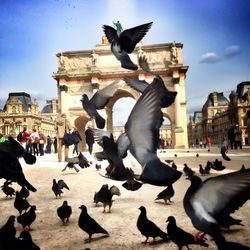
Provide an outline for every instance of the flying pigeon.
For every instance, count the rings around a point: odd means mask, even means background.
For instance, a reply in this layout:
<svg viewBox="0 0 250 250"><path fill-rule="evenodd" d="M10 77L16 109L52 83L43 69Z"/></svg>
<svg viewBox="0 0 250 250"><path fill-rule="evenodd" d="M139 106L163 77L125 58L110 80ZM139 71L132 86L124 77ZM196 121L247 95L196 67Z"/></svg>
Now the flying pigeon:
<svg viewBox="0 0 250 250"><path fill-rule="evenodd" d="M69 187L67 185L62 179L58 180L58 181L57 183L55 179L53 179L52 191L53 191L57 199L57 196L61 197L62 192L63 193L62 189L65 188L69 190Z"/></svg>
<svg viewBox="0 0 250 250"><path fill-rule="evenodd" d="M121 63L121 67L132 70L137 70L138 66L133 63L130 58L128 54L132 53L134 50L137 43L141 41L151 27L153 23L154 22L151 22L144 24L122 31L120 35L117 34L116 30L112 27L107 25L103 25L103 29L106 36L108 40L111 45L111 50L114 55Z"/></svg>

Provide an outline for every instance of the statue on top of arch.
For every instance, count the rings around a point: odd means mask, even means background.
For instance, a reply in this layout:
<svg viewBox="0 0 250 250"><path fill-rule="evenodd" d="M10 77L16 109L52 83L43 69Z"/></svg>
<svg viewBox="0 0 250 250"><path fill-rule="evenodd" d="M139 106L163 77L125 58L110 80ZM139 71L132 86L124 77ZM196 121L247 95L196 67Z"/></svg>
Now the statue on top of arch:
<svg viewBox="0 0 250 250"><path fill-rule="evenodd" d="M121 23L120 24L119 20L116 22L113 21L113 23L114 25L118 36L122 33L123 29Z"/></svg>

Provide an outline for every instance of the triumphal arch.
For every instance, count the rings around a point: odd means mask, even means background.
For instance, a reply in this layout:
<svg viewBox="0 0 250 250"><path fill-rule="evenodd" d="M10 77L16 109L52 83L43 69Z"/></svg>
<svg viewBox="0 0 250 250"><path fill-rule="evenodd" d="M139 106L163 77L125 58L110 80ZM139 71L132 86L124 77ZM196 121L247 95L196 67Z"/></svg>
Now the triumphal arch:
<svg viewBox="0 0 250 250"><path fill-rule="evenodd" d="M185 79L188 66L183 65L183 61L182 52L183 44L174 42L170 43L146 45L138 44L133 52L130 56L133 62L138 64L138 57L142 55L146 56L153 74L147 73L140 68L136 71L128 70L122 68L119 61L115 58L110 49L110 45L106 41L91 50L75 51L68 51L57 54L58 62L58 71L52 75L57 82L59 108L59 112L66 113L71 122L83 136L87 124L91 123L95 128L95 122L90 120L90 118L82 107L81 98L83 93L87 94L89 98L98 90L109 84L115 80L123 81L124 77L137 77L141 80L145 80L150 83L153 79L155 74L159 74L165 82L167 89L178 92L174 103L170 107L162 109L164 117L168 118L171 124L172 138L172 143L175 148L184 148L188 147L187 134L186 103L185 88ZM124 83L117 91L104 110L99 111L106 120L106 130L113 131L112 112L115 102L122 97L131 97L137 100L140 94ZM85 141L79 146L83 151L85 148Z"/></svg>

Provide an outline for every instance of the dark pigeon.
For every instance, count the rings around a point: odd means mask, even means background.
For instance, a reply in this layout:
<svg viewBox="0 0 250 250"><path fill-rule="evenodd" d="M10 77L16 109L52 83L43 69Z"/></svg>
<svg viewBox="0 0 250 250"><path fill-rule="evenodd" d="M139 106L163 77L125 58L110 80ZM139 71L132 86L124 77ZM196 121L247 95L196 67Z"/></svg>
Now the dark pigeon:
<svg viewBox="0 0 250 250"><path fill-rule="evenodd" d="M129 144L129 151L141 165L143 168L140 178L141 181L147 183L154 185L161 186L166 186L173 183L179 179L181 175L181 172L177 171L161 161L156 154L159 143L159 130L162 124L163 120L163 115L161 111L161 106L157 91L149 85L144 91L138 100L133 108L125 125L125 132L128 138Z"/></svg>
<svg viewBox="0 0 250 250"><path fill-rule="evenodd" d="M212 164L210 161L208 161L204 169L205 170L205 174L209 175L210 173L211 168Z"/></svg>
<svg viewBox="0 0 250 250"><path fill-rule="evenodd" d="M20 195L23 199L27 199L27 198L30 194L29 190L25 187L23 186L20 191L20 193L19 191Z"/></svg>
<svg viewBox="0 0 250 250"><path fill-rule="evenodd" d="M229 161L231 160L226 154L228 150L229 149L225 146L222 146L220 152L224 160Z"/></svg>
<svg viewBox="0 0 250 250"><path fill-rule="evenodd" d="M250 187L250 169L245 171L237 171L232 173L226 174L211 178L209 178L203 182L200 177L194 175L191 179L191 185L185 194L183 202L186 213L190 218L195 228L211 236L214 240L219 249L233 249L232 246L237 247L237 243L233 243L227 242L221 232L219 221L222 217L228 219L231 213L238 209L249 199Z"/></svg>
<svg viewBox="0 0 250 250"><path fill-rule="evenodd" d="M104 184L98 192L95 192L94 198L94 202L95 202L97 206L98 202L104 203L103 204L104 209L103 212L106 212L105 209L107 205L109 207L109 211L107 212L111 213L111 207L113 202L112 198L114 194L115 195L120 196L120 192L119 188L113 185L113 186L109 188L108 184Z"/></svg>
<svg viewBox="0 0 250 250"><path fill-rule="evenodd" d="M211 168L217 171L221 171L225 169L226 167L222 165L222 161L220 161L217 159L215 159L215 160L211 166Z"/></svg>
<svg viewBox="0 0 250 250"><path fill-rule="evenodd" d="M182 249L182 247L186 246L187 249L191 249L189 247L190 244L197 244L203 246L208 247L208 245L209 244L205 243L204 238L198 241L196 241L195 237L191 234L178 227L177 227L175 218L173 216L169 216L167 220L168 223L167 228L168 235L170 240L174 242L178 247L178 249Z"/></svg>
<svg viewBox="0 0 250 250"><path fill-rule="evenodd" d="M31 206L29 210L26 212L22 214L17 217L17 222L22 225L24 229L25 229L27 226L29 231L30 229L30 225L35 221L36 217L36 212L35 214L36 206Z"/></svg>
<svg viewBox="0 0 250 250"><path fill-rule="evenodd" d="M137 227L141 234L146 237L146 240L142 243L146 243L148 242L148 238L151 237L153 238L153 241L155 241L155 238L158 237L162 238L164 240L168 240L168 237L166 233L161 230L158 226L147 218L146 212L146 208L143 206L142 205L139 209L141 212L138 218L137 223Z"/></svg>
<svg viewBox="0 0 250 250"><path fill-rule="evenodd" d="M206 173L205 168L204 170L201 164L199 164L199 171L202 176L204 176Z"/></svg>
<svg viewBox="0 0 250 250"><path fill-rule="evenodd" d="M79 207L81 209L81 213L79 217L78 224L79 227L89 235L89 237L86 241L85 239L86 242L91 242L93 233L94 234L100 233L102 234L109 235L109 233L96 222L87 212L87 207L84 205L83 205Z"/></svg>
<svg viewBox="0 0 250 250"><path fill-rule="evenodd" d="M87 94L83 94L81 100L83 108L91 118L94 118L97 126L99 129L103 129L105 126L105 119L99 114L97 110L103 109L107 104L121 85L121 82L117 81L113 82L102 89L98 90L92 97L90 100Z"/></svg>
<svg viewBox="0 0 250 250"><path fill-rule="evenodd" d="M19 212L20 215L24 210L26 212L27 210L30 206L29 202L21 197L20 193L17 191L16 190L16 195L14 203L14 206Z"/></svg>
<svg viewBox="0 0 250 250"><path fill-rule="evenodd" d="M64 223L69 221L69 217L70 217L72 213L72 209L71 206L69 206L67 201L64 201L62 205L63 206L58 207L57 209L57 213L58 217L62 220L63 224L64 225L66 224Z"/></svg>
<svg viewBox="0 0 250 250"><path fill-rule="evenodd" d="M173 162L171 166L173 169L177 170L177 166L173 160Z"/></svg>
<svg viewBox="0 0 250 250"><path fill-rule="evenodd" d="M121 63L121 67L131 70L137 70L138 66L133 63L130 58L128 54L132 53L134 50L137 43L141 41L151 27L153 22L148 23L144 24L128 29L124 30L119 36L116 31L113 27L107 25L103 25L103 29L106 36L108 40L111 45L111 50L114 55Z"/></svg>
<svg viewBox="0 0 250 250"><path fill-rule="evenodd" d="M101 164L95 164L95 166L96 170L100 170L101 168Z"/></svg>
<svg viewBox="0 0 250 250"><path fill-rule="evenodd" d="M11 185L12 182L10 181L5 181L3 185L4 186L1 186L2 191L5 193L7 197L9 196L11 197L15 195L15 190L11 187L8 186Z"/></svg>
<svg viewBox="0 0 250 250"><path fill-rule="evenodd" d="M18 238L19 238L21 243L20 244L22 248L19 250L40 250L40 247L33 242L32 237L30 233L31 232L26 231L22 231L24 232L21 232Z"/></svg>
<svg viewBox="0 0 250 250"><path fill-rule="evenodd" d="M199 156L198 152L196 155L197 159Z"/></svg>
<svg viewBox="0 0 250 250"><path fill-rule="evenodd" d="M171 199L174 196L175 192L171 183L168 187L158 194L156 199L154 200L158 200L163 199L165 202L165 204L169 204L172 202ZM169 203L168 202L169 200Z"/></svg>
<svg viewBox="0 0 250 250"><path fill-rule="evenodd" d="M57 196L61 197L62 192L63 193L62 189L65 188L69 190L69 187L67 185L62 179L58 180L58 181L57 183L55 179L53 179L52 191L53 191L57 199Z"/></svg>

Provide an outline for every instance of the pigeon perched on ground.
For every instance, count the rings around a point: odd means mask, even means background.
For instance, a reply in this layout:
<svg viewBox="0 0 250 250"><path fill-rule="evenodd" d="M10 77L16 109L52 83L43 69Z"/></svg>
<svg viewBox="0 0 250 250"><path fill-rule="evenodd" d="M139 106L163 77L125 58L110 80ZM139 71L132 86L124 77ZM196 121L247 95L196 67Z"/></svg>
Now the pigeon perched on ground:
<svg viewBox="0 0 250 250"><path fill-rule="evenodd" d="M146 212L146 208L143 206L142 206L138 208L141 212L138 218L137 223L137 227L138 229L141 233L143 235L147 238L146 239L143 243L147 243L149 237L153 237L153 241L155 241L155 237L159 237L165 240L168 240L168 237L166 233L161 230L158 226L147 218Z"/></svg>
<svg viewBox="0 0 250 250"><path fill-rule="evenodd" d="M20 215L23 211L27 212L26 211L30 206L29 202L21 197L20 193L17 191L16 190L16 195L14 203L14 206L19 212Z"/></svg>
<svg viewBox="0 0 250 250"><path fill-rule="evenodd" d="M151 27L153 22L148 23L144 24L128 29L125 30L118 35L116 31L113 27L107 25L103 25L103 29L106 36L108 40L111 45L111 50L114 55L121 63L121 67L132 70L137 70L138 68L131 60L128 54L132 53L133 52L135 48L137 43L140 42L147 32Z"/></svg>
<svg viewBox="0 0 250 250"><path fill-rule="evenodd" d="M133 155L143 168L140 178L141 182L148 183L153 185L162 186L166 186L173 183L179 179L181 175L181 172L177 171L161 161L156 154L159 143L159 130L162 124L163 120L163 115L161 111L161 104L156 90L157 88L157 83L154 88L150 85L146 88L136 103L131 112L125 125L125 134L127 135L129 148L130 153Z"/></svg>
<svg viewBox="0 0 250 250"><path fill-rule="evenodd" d="M231 160L226 154L228 150L226 146L222 146L221 148L221 152L220 150L222 156L224 160L229 161Z"/></svg>
<svg viewBox="0 0 250 250"><path fill-rule="evenodd" d="M198 152L196 155L197 159L199 156Z"/></svg>
<svg viewBox="0 0 250 250"><path fill-rule="evenodd" d="M33 250L40 250L40 247L33 242L32 237L30 233L31 232L26 231L22 231L24 232L21 232L18 238L20 239L20 244L22 248L20 249Z"/></svg>
<svg viewBox="0 0 250 250"><path fill-rule="evenodd" d="M109 213L111 212L111 208L113 200L112 199L113 195L121 196L120 195L120 191L118 187L114 186L114 185L109 188L108 184L104 184L98 192L95 192L94 199L95 204L96 202L96 206L98 202L102 202L103 204L104 209L103 212L105 212L106 205L107 206L109 206Z"/></svg>
<svg viewBox="0 0 250 250"><path fill-rule="evenodd" d="M219 249L242 249L237 246L238 243L230 243L226 241L220 230L220 221L227 220L231 213L238 209L249 199L250 187L250 169L245 171L238 171L227 174L221 175L211 178L209 178L203 182L198 176L193 176L191 179L191 185L186 192L183 202L186 213L190 218L195 228L211 236L214 240Z"/></svg>
<svg viewBox="0 0 250 250"><path fill-rule="evenodd" d="M189 179L195 174L195 170L194 172L190 167L188 167L186 163L184 163L184 167L183 170L187 177L187 179Z"/></svg>
<svg viewBox="0 0 250 250"><path fill-rule="evenodd" d="M27 197L28 197L30 193L28 189L27 188L23 186L20 191L20 193L19 191L20 195L23 199L27 199Z"/></svg>
<svg viewBox="0 0 250 250"><path fill-rule="evenodd" d="M81 100L83 108L91 118L94 118L97 126L99 129L103 129L105 126L105 119L99 114L97 110L104 109L104 108L115 93L124 83L122 83L119 81L115 81L113 82L102 89L98 90L92 97L90 100L87 94L83 94Z"/></svg>
<svg viewBox="0 0 250 250"><path fill-rule="evenodd" d="M174 157L177 157L177 154L174 154Z"/></svg>
<svg viewBox="0 0 250 250"><path fill-rule="evenodd" d="M67 185L62 179L58 180L58 181L57 183L55 179L53 179L52 191L53 191L57 199L57 196L61 197L62 192L63 193L62 189L65 188L69 190L69 187Z"/></svg>
<svg viewBox="0 0 250 250"><path fill-rule="evenodd" d="M199 171L202 176L204 176L206 173L205 168L204 170L201 164L199 164Z"/></svg>
<svg viewBox="0 0 250 250"><path fill-rule="evenodd" d="M226 167L222 165L222 161L220 161L217 159L215 159L215 160L211 166L211 168L212 168L217 171L221 171L225 169Z"/></svg>
<svg viewBox="0 0 250 250"><path fill-rule="evenodd" d="M102 169L101 168L101 164L95 164L95 168L98 170Z"/></svg>
<svg viewBox="0 0 250 250"><path fill-rule="evenodd" d="M0 143L0 177L13 182L17 182L20 186L24 186L28 188L30 190L34 192L37 190L26 180L26 179L22 170L22 168L18 159L21 157L23 157L26 163L29 164L34 164L36 161L36 157L26 152L22 146L14 139L10 136L6 142Z"/></svg>
<svg viewBox="0 0 250 250"><path fill-rule="evenodd" d="M57 213L58 217L62 220L64 226L65 224L65 219L67 223L69 221L69 217L70 217L72 213L72 209L71 206L68 205L67 201L64 201L62 205L63 206L58 207L57 209Z"/></svg>
<svg viewBox="0 0 250 250"><path fill-rule="evenodd" d="M173 160L173 162L171 166L173 169L177 170L177 166Z"/></svg>
<svg viewBox="0 0 250 250"><path fill-rule="evenodd" d="M195 237L191 234L178 227L177 227L175 218L173 216L169 216L166 222L168 222L167 229L168 235L170 240L174 242L174 243L179 247L177 248L181 250L183 246L186 246L188 250L189 249L190 249L188 245L192 244L196 244L208 247L208 246L207 242L206 244L204 238L198 241L196 241Z"/></svg>
<svg viewBox="0 0 250 250"><path fill-rule="evenodd" d="M15 238L16 232L15 225L14 227L15 220L15 216L11 215L8 219L6 223L0 229L0 246L4 245L3 246L8 244L8 242Z"/></svg>
<svg viewBox="0 0 250 250"><path fill-rule="evenodd" d="M25 230L26 226L28 227L28 230L30 230L30 225L35 221L36 217L36 212L35 214L36 206L31 206L29 210L26 212L22 214L17 217L17 222L22 225Z"/></svg>
<svg viewBox="0 0 250 250"><path fill-rule="evenodd" d="M158 194L156 199L155 200L163 199L165 201L165 205L166 204L171 204L172 201L171 200L172 197L174 196L175 192L171 183L168 187ZM168 202L169 200L169 203Z"/></svg>
<svg viewBox="0 0 250 250"><path fill-rule="evenodd" d="M3 185L4 186L1 186L2 191L6 194L7 198L9 196L11 197L15 195L15 190L11 187L8 186L12 184L12 182L10 181L5 181Z"/></svg>
<svg viewBox="0 0 250 250"><path fill-rule="evenodd" d="M81 213L79 217L78 224L79 227L89 235L89 237L86 241L85 239L86 242L91 242L92 236L94 234L100 233L102 234L109 235L109 233L96 222L87 212L87 208L85 205L81 205L79 208L81 209Z"/></svg>
<svg viewBox="0 0 250 250"><path fill-rule="evenodd" d="M210 173L211 168L212 164L210 161L208 161L204 169L205 170L205 174L209 175Z"/></svg>

